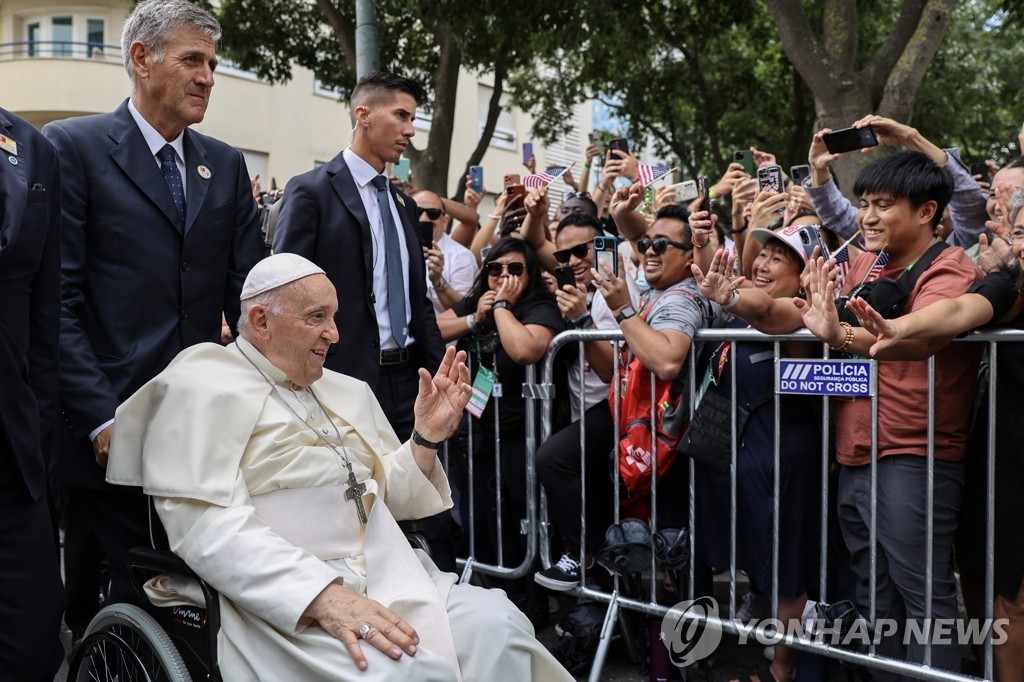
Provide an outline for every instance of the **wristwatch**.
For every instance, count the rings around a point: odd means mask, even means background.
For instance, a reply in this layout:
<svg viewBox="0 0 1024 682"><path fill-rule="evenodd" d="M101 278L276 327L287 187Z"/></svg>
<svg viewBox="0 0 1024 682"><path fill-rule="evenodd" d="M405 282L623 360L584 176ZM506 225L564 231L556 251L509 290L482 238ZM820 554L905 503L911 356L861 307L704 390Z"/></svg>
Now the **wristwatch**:
<svg viewBox="0 0 1024 682"><path fill-rule="evenodd" d="M425 438L414 429L412 433L412 440L417 444L428 449L437 450L440 448L443 441L437 442L430 441Z"/></svg>
<svg viewBox="0 0 1024 682"><path fill-rule="evenodd" d="M499 300L494 302L492 306L492 310L502 309L502 308L506 309L511 310L511 304L506 300Z"/></svg>
<svg viewBox="0 0 1024 682"><path fill-rule="evenodd" d="M632 305L627 305L615 316L615 320L619 325L625 320L636 315L637 313L635 309Z"/></svg>
<svg viewBox="0 0 1024 682"><path fill-rule="evenodd" d="M585 312L584 314L575 319L571 320L572 323L575 328L588 328L593 325L593 321L592 316L590 312Z"/></svg>
<svg viewBox="0 0 1024 682"><path fill-rule="evenodd" d="M434 285L435 291L440 291L444 290L448 288L449 284L442 276L438 283Z"/></svg>

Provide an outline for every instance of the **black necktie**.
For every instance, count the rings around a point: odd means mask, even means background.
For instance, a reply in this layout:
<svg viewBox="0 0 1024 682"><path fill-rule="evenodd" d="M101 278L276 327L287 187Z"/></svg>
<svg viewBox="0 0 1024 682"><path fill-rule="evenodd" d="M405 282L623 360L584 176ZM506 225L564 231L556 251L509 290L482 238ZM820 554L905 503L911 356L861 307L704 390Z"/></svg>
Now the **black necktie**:
<svg viewBox="0 0 1024 682"><path fill-rule="evenodd" d="M182 178L176 163L175 156L175 152L172 146L167 143L160 151L158 155L161 162L161 171L166 182L172 198L177 209L179 219L183 224L185 216L185 200L183 188Z"/></svg>
<svg viewBox="0 0 1024 682"><path fill-rule="evenodd" d="M370 180L378 193L378 201L385 237L385 267L387 275L388 309L392 332L399 348L404 348L407 341L406 326L405 292L402 268L401 249L398 232L392 215L388 192L388 182L384 176L379 175Z"/></svg>

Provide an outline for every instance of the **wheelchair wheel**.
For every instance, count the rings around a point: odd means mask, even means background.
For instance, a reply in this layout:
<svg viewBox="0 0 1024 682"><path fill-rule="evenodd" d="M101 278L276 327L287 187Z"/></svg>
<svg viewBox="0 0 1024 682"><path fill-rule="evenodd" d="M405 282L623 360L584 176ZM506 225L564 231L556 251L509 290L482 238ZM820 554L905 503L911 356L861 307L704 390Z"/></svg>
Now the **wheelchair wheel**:
<svg viewBox="0 0 1024 682"><path fill-rule="evenodd" d="M182 658L164 629L145 610L130 604L113 604L102 609L91 622L69 668L68 680L72 682L112 682L124 680L138 680L148 682L191 682L191 678Z"/></svg>

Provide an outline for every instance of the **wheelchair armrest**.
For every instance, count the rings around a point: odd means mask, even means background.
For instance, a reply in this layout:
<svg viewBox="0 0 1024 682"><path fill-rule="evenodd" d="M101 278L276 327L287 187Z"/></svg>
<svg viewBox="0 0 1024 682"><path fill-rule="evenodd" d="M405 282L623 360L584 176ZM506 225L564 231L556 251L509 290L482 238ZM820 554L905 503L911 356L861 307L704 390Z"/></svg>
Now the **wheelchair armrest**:
<svg viewBox="0 0 1024 682"><path fill-rule="evenodd" d="M159 572L168 572L199 579L184 561L174 553L167 550L159 550L148 547L137 547L130 550L128 555L129 571L135 568L144 568Z"/></svg>

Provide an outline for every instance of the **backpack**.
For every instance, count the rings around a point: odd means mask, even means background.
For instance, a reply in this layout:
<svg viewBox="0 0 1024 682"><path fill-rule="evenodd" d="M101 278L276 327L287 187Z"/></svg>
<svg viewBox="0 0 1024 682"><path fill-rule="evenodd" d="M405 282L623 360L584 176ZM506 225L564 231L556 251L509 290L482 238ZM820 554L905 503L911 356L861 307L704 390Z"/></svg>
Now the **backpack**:
<svg viewBox="0 0 1024 682"><path fill-rule="evenodd" d="M560 624L560 636L551 651L555 658L573 675L585 675L593 664L605 616L606 607L601 603L593 601L581 601L571 609Z"/></svg>
<svg viewBox="0 0 1024 682"><path fill-rule="evenodd" d="M652 433L655 437L659 482L677 458L677 445L688 423L689 416L688 401L682 399L687 393L685 382L659 379L651 374L627 348L621 354L618 368L620 392L619 431L620 435L616 455L618 473L630 496L644 495L650 492L653 456L651 451ZM665 292L655 300L644 306L638 314L644 320L661 296L676 293L689 297L701 307L705 317L705 323L709 323L712 317L710 305L706 300L685 290L676 289ZM610 385L609 402L614 405L615 381ZM655 410L653 427L651 422L652 390L652 378Z"/></svg>

